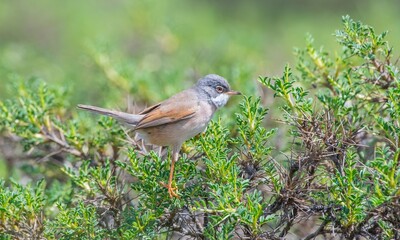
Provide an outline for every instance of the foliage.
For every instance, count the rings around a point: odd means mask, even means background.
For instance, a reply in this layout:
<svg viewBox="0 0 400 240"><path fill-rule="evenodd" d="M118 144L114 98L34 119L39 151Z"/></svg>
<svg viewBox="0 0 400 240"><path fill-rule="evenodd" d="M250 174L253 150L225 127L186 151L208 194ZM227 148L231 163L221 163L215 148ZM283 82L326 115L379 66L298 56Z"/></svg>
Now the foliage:
<svg viewBox="0 0 400 240"><path fill-rule="evenodd" d="M275 96L283 99L283 122L291 126L290 131L293 137L293 144L288 146L292 154L289 163L287 188L297 189L282 196L284 203L295 201L289 206L295 210L291 218L301 215L309 215L312 209L321 211L323 223L310 237L340 231L341 235L349 239L361 236L368 238L379 236L386 239L394 239L399 237L399 188L400 170L398 162L399 151L398 138L398 109L399 77L398 68L392 60L392 49L384 39L387 33L376 34L373 28L344 16L343 21L344 29L336 32L337 41L344 47L342 53L333 59L327 51L314 49L313 39L309 37L306 49L296 51L299 61L297 68L299 75L295 76L290 68L286 66L284 74L281 78L260 78L261 82L275 92Z"/></svg>
<svg viewBox="0 0 400 240"><path fill-rule="evenodd" d="M4 181L0 181L0 220L1 218L0 226L2 238L9 239L17 238L21 239L32 238L40 238L44 229L43 223L44 221L43 208L45 204L45 194L44 196L45 181L38 181L34 188L27 186L25 187L14 182L11 188L6 187Z"/></svg>
<svg viewBox="0 0 400 240"><path fill-rule="evenodd" d="M295 71L286 65L282 77L260 77L260 84L276 97L275 111L279 111L279 128L269 130L265 127L264 118L269 111L261 105L264 99L246 96L240 102L234 121L234 131L229 131L224 117L211 122L206 132L185 143L176 166L175 184L178 188L179 198L170 198L162 183L168 179L170 152L166 149L157 150L142 144L114 120L102 117L95 123L85 115L75 115L67 104L67 92L62 88L52 88L38 80L16 85L16 97L0 103L0 125L2 141L21 144L23 149L18 160L35 159L41 161L25 163L31 167L23 173L38 183L25 186L14 181L0 181L0 238L5 239L43 238L52 239L149 239L185 237L204 239L225 239L238 238L261 239L280 239L296 233L307 239L323 237L398 239L399 235L400 210L399 123L400 106L398 100L400 96L398 68L393 60L393 50L385 40L386 33L376 34L373 28L345 16L342 29L335 34L343 51L333 56L330 52L315 48L312 37L308 37L306 48L295 50L298 61ZM105 73L126 89L128 83L123 78L112 73L110 62L99 53L94 53L94 57ZM274 138L285 142L285 146L277 151L274 147ZM317 226L308 232L300 232L305 224Z"/></svg>

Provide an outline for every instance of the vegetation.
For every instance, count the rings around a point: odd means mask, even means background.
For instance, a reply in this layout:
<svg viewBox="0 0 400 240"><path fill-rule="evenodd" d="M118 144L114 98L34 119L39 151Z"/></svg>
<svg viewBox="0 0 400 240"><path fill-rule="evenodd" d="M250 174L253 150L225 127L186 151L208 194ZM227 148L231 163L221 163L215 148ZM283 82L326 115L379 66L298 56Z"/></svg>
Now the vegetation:
<svg viewBox="0 0 400 240"><path fill-rule="evenodd" d="M46 84L38 79L19 81L13 85L13 97L0 103L0 124L1 140L13 151L5 155L9 164L20 164L19 180L5 179L0 182L0 237L6 239L151 239L187 236L198 239L278 239L300 234L306 239L337 237L348 239L361 238L400 239L400 165L399 160L400 78L396 59L392 48L385 39L386 32L378 34L373 28L346 16L343 20L343 28L334 34L343 51L335 54L315 47L312 36L308 37L306 48L296 50L297 63L294 68L286 66L281 77L259 77L259 83L275 96L274 113L280 120L276 128L265 127L264 119L270 112L262 105L263 97L244 96L235 110L234 122L228 120L229 110L210 124L206 132L185 143L176 168L175 184L179 187L179 198L171 198L160 182L168 179L170 153L165 149L161 155L137 142L132 134L115 121L106 117L94 118L85 114L78 114L68 100L68 89ZM112 65L109 58L94 48L93 57L112 83L128 96L129 83ZM31 183L21 184L25 175L30 175ZM274 143L279 137L284 146L278 149ZM300 232L306 225L307 233Z"/></svg>

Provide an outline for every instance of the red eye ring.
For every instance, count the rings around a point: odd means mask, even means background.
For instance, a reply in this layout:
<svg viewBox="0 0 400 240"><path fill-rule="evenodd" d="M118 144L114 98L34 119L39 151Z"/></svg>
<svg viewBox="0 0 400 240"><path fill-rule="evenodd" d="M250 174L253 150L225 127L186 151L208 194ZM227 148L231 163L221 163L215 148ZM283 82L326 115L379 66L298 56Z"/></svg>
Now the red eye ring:
<svg viewBox="0 0 400 240"><path fill-rule="evenodd" d="M216 90L218 93L222 93L224 89L223 88L222 86L218 86L217 85Z"/></svg>

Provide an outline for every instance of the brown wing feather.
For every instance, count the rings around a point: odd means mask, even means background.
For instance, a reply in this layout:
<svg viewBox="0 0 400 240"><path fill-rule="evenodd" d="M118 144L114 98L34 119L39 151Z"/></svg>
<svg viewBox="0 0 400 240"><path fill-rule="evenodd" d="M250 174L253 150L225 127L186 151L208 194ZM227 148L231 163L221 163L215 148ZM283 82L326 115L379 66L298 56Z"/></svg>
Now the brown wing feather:
<svg viewBox="0 0 400 240"><path fill-rule="evenodd" d="M179 121L193 117L197 111L199 106L197 96L193 90L189 89L175 95L165 101L159 104L149 107L140 113L146 115L140 120L135 129L140 129L158 126Z"/></svg>
<svg viewBox="0 0 400 240"><path fill-rule="evenodd" d="M148 113L156 108L158 108L161 104L161 103L154 105L153 105L145 109L138 114L143 115L148 114Z"/></svg>

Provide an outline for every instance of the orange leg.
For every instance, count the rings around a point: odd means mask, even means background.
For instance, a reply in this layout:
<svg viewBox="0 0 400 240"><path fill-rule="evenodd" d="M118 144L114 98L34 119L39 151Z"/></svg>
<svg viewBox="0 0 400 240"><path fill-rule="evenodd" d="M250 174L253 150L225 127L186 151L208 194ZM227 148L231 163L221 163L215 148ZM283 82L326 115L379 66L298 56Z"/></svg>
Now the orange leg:
<svg viewBox="0 0 400 240"><path fill-rule="evenodd" d="M173 188L172 185L173 178L174 174L174 167L176 160L173 158L171 163L169 179L167 187L168 191L169 194L171 198L174 197L178 197L178 196L175 191L176 189L177 191L177 188Z"/></svg>
<svg viewBox="0 0 400 240"><path fill-rule="evenodd" d="M174 175L174 169L175 163L178 159L179 155L179 150L181 149L176 150L174 147L173 151L171 164L170 169L169 180L167 185L163 183L160 183L169 190L168 191L168 192L171 198L175 197L179 198L178 194L174 191L178 189L173 187L172 188L172 184Z"/></svg>

